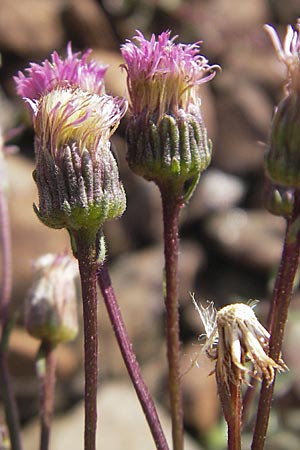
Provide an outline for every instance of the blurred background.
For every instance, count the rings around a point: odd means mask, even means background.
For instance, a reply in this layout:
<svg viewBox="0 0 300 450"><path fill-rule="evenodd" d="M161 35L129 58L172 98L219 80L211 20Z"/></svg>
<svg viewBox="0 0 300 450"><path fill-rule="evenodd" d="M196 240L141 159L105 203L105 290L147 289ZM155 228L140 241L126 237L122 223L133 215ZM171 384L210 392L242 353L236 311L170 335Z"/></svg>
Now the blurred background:
<svg viewBox="0 0 300 450"><path fill-rule="evenodd" d="M33 133L28 115L16 93L12 77L33 62L40 62L56 50L63 56L70 40L75 50L93 49L92 57L110 65L106 78L107 92L121 96L126 94L125 72L121 70L120 45L140 30L147 36L169 29L184 43L202 41L201 50L211 64L218 64L223 68L211 83L202 86L203 115L213 146L212 164L202 176L196 192L182 214L180 265L181 269L180 306L182 333L182 371L189 369L183 380L187 449L226 449L226 428L222 419L213 376L209 376L214 366L200 354L201 346L198 337L204 330L192 303L190 293L194 293L198 302L214 301L217 307L237 301L260 300L255 312L265 325L273 278L280 256L285 224L283 220L268 213L263 206L263 158L274 106L281 99L284 69L278 62L270 41L263 29L265 23L273 24L283 37L287 23L295 24L300 8L298 0L255 0L249 1L223 0L0 0L0 51L3 59L0 74L0 127L5 131L23 124L23 132L12 142L20 148L19 153L7 157L9 184L9 202L12 225L14 274L13 309L18 318L18 325L12 334L10 363L24 430L25 450L38 448L38 387L34 372L34 359L39 343L26 335L23 326L24 299L31 280L31 262L43 253L60 252L68 248L68 237L65 232L51 230L41 225L31 209L37 193L31 175L34 166ZM163 267L161 210L159 193L155 185L144 181L131 173L126 164L126 116L112 140L127 195L128 206L124 216L106 227L108 259L115 288L129 333L145 378L158 405L161 418L169 434L162 286ZM127 375L100 297L99 308L100 349L99 396L99 440L101 448L111 450L155 449ZM298 450L300 435L300 360L298 346L300 335L300 297L298 292L294 295L283 351L284 358L291 371L278 377L267 448L274 450ZM82 335L74 342L58 349L58 381L56 395L56 414L52 442L52 450L82 449L83 411L83 367ZM255 397L244 432L244 449L249 448L256 403ZM5 422L0 404L0 423ZM191 363L199 353L197 367Z"/></svg>

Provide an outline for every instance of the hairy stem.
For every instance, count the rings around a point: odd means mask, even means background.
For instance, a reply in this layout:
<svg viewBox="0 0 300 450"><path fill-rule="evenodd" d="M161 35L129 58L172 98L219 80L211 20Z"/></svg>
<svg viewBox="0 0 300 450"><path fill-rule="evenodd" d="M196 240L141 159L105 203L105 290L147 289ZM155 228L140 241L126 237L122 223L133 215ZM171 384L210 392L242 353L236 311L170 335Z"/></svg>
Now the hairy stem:
<svg viewBox="0 0 300 450"><path fill-rule="evenodd" d="M241 450L241 438L242 416L242 402L241 383L240 370L231 362L230 371L232 375L232 380L229 380L228 387L224 382L224 378L220 375L217 364L216 369L216 379L218 388L218 392L224 417L226 421L228 430L228 450Z"/></svg>
<svg viewBox="0 0 300 450"><path fill-rule="evenodd" d="M172 430L173 446L174 450L183 450L184 445L183 438L183 419L182 396L180 369L180 338L179 315L179 295L178 288L179 284L178 263L179 238L178 237L179 217L181 205L175 196L172 195L172 190L167 187L161 188L162 205L163 209L164 235L165 275L165 284L166 328L167 353L169 372L169 392L172 422Z"/></svg>
<svg viewBox="0 0 300 450"><path fill-rule="evenodd" d="M287 220L285 239L283 247L281 260L274 288L271 305L270 319L270 331L269 356L277 362L280 357L285 327L288 315L288 311L293 290L293 286L296 273L299 264L300 246L300 235L298 219L299 209L300 204L299 199L299 192L296 192L294 202L294 210L291 218ZM261 389L257 415L252 444L252 450L263 450L264 448L275 382L275 378L273 383L270 387L265 379L263 382Z"/></svg>
<svg viewBox="0 0 300 450"><path fill-rule="evenodd" d="M2 349L1 345L0 352L0 392L2 400L4 405L6 420L10 436L11 450L22 450L22 444L21 440L19 419L18 410L10 375L8 367L7 356L6 351Z"/></svg>
<svg viewBox="0 0 300 450"><path fill-rule="evenodd" d="M54 408L54 399L55 383L56 379L55 375L56 369L56 362L55 349L52 345L45 342L41 344L36 363L37 373L40 384L40 421L41 425L40 446L40 450L48 450L49 448L51 426Z"/></svg>
<svg viewBox="0 0 300 450"><path fill-rule="evenodd" d="M0 153L0 229L1 267L0 306L1 337L0 350L0 391L4 406L7 424L8 426L12 450L21 450L22 448L20 433L20 427L18 411L15 396L9 371L7 356L9 335L10 331L9 316L8 310L11 296L12 284L11 240L10 223L6 196L4 190L5 171L3 165L3 157Z"/></svg>
<svg viewBox="0 0 300 450"><path fill-rule="evenodd" d="M122 317L120 309L115 296L108 270L104 262L97 272L98 282L102 293L109 317L115 333L122 356L132 382L150 428L157 450L168 450L168 445L160 423L158 415L153 401L150 395L147 387L144 381L126 329Z"/></svg>
<svg viewBox="0 0 300 450"><path fill-rule="evenodd" d="M2 180L0 180L0 242L2 258L2 265L1 263L2 271L1 275L0 298L0 314L2 327L5 327L8 320L8 308L10 300L12 287L12 277L11 242L11 237L9 215L6 197L5 193L3 190L3 186L1 186Z"/></svg>
<svg viewBox="0 0 300 450"><path fill-rule="evenodd" d="M228 422L228 450L241 450L241 430L242 408L241 389L241 385L240 381L236 383L230 383L230 394L232 402L233 408L233 414L231 418Z"/></svg>
<svg viewBox="0 0 300 450"><path fill-rule="evenodd" d="M85 376L85 422L84 445L84 450L96 450L97 405L98 358L98 332L96 278L97 265L97 258L96 239L93 233L91 237L91 235L83 229L77 233L73 233L76 246L76 254L78 261L81 280L82 297L83 305L84 331Z"/></svg>

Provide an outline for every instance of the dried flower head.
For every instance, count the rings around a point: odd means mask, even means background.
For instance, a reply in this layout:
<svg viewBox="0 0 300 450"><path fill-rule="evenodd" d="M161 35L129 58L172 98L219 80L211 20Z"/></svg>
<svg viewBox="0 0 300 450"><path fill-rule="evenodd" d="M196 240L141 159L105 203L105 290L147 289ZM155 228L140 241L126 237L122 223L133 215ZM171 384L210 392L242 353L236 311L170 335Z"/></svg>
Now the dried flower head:
<svg viewBox="0 0 300 450"><path fill-rule="evenodd" d="M53 52L51 56L51 61L46 60L41 64L31 63L29 68L25 69L27 76L20 71L18 72L18 76L13 78L17 87L17 91L20 96L32 100L37 100L42 96L57 88L68 88L75 89L79 87L84 91L101 95L105 92L104 80L104 76L108 66L100 64L93 60L87 61L92 50L88 50L81 55L80 53L72 53L71 42L67 47L67 57L64 59L59 56L57 52Z"/></svg>
<svg viewBox="0 0 300 450"><path fill-rule="evenodd" d="M63 254L58 255L52 254L46 254L36 260L33 265L34 274L32 286L28 294L26 303L25 318L26 328L31 335L43 341L53 344L74 339L78 331L77 302L77 296L76 279L78 276L78 267L75 259Z"/></svg>
<svg viewBox="0 0 300 450"><path fill-rule="evenodd" d="M265 379L269 385L274 381L274 370L283 371L288 368L281 359L277 363L268 356L269 340L270 336L268 332L260 323L256 317L252 307L246 304L236 303L221 308L212 319L213 326L209 325L205 325L206 329L210 329L210 335L207 334L207 340L203 348L209 357L216 360L216 370L218 378L228 388L230 383L237 384L241 379L244 383L249 384L246 376L248 375L259 380ZM197 305L197 310L203 311L202 307ZM238 379L236 377L236 372L240 373ZM248 362L253 366L249 367ZM204 314L200 314L201 319Z"/></svg>

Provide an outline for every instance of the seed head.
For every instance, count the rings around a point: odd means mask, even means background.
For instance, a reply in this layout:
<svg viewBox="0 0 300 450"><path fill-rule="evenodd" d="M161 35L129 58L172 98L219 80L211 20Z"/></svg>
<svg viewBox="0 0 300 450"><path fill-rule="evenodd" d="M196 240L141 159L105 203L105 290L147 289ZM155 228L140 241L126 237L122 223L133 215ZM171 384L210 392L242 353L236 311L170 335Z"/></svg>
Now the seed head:
<svg viewBox="0 0 300 450"><path fill-rule="evenodd" d="M256 317L252 307L248 305L240 303L236 303L223 307L217 312L214 320L215 326L211 330L203 349L211 359L216 360L216 370L219 382L221 381L228 388L230 383L237 383L241 380L248 385L247 375L258 380L266 379L268 384L273 383L275 370L282 371L287 370L287 367L281 359L277 362L268 356L269 340L270 336L268 332L260 323ZM239 378L236 380L236 370L233 371L232 367L238 368ZM201 309L197 306L198 311Z"/></svg>

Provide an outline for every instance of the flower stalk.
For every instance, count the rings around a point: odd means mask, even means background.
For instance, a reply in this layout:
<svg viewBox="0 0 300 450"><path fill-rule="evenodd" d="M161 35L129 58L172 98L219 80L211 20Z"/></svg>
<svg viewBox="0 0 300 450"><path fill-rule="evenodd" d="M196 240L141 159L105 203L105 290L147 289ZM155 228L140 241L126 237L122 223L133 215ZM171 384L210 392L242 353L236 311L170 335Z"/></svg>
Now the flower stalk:
<svg viewBox="0 0 300 450"><path fill-rule="evenodd" d="M289 307L293 291L294 281L299 264L300 254L300 230L299 225L300 195L299 191L296 191L294 201L294 208L292 217L287 219L285 238L281 259L276 279L271 302L269 322L270 328L269 356L277 362L280 357L285 328L287 320ZM265 443L269 418L274 390L275 381L270 385L263 381L261 389L255 426L251 450L263 450Z"/></svg>
<svg viewBox="0 0 300 450"><path fill-rule="evenodd" d="M122 356L130 377L143 410L154 440L157 450L169 450L168 444L160 423L156 409L147 387L144 381L126 329L124 324L119 306L116 299L107 267L105 263L102 263L97 272L98 283L101 290L108 314L115 333Z"/></svg>
<svg viewBox="0 0 300 450"><path fill-rule="evenodd" d="M85 402L85 423L84 446L84 450L96 450L97 407L98 358L98 330L97 307L96 274L98 265L97 258L97 249L95 234L81 231L77 233L73 233L74 242L76 246L76 255L78 262L81 281L83 311L84 325L84 356L85 378L84 400Z"/></svg>
<svg viewBox="0 0 300 450"><path fill-rule="evenodd" d="M9 317L9 305L11 296L12 284L12 271L11 248L11 236L9 214L5 189L5 183L6 177L4 165L4 160L2 136L0 136L1 141L0 146L0 245L2 258L1 267L0 310L1 339L0 346L0 391L5 411L6 419L9 431L11 445L13 450L22 450L22 445L21 441L19 416L14 391L8 365L8 358L7 360L8 350L9 336L11 329L11 325Z"/></svg>
<svg viewBox="0 0 300 450"><path fill-rule="evenodd" d="M77 308L77 295L75 279L78 274L76 260L65 254L46 254L39 257L33 264L33 280L26 299L25 316L25 325L29 334L42 341L36 359L36 371L40 386L40 421L41 425L40 444L40 450L49 450L52 419L54 411L54 404L56 373L56 358L55 351L58 343L69 341L76 337L78 331Z"/></svg>
<svg viewBox="0 0 300 450"><path fill-rule="evenodd" d="M163 212L164 234L165 274L165 296L166 318L166 329L167 355L169 370L168 380L170 404L172 423L172 433L174 450L182 450L184 446L183 435L183 417L182 394L180 367L180 336L179 313L179 283L178 262L179 244L178 231L180 210L182 205L167 187L161 187L161 192Z"/></svg>
<svg viewBox="0 0 300 450"><path fill-rule="evenodd" d="M36 167L33 175L39 192L39 205L34 208L41 222L52 228L66 228L70 235L73 252L78 261L81 281L84 323L85 382L85 427L84 446L85 450L96 450L98 356L98 337L96 271L98 266L99 248L99 238L103 224L106 220L118 217L123 213L126 207L126 200L123 187L119 180L119 174L116 162L110 148L110 137L117 127L127 108L127 102L123 99L114 98L104 93L104 75L107 68L92 61L87 61L90 51L86 52L79 58L79 54L73 54L70 44L67 49L67 57L64 61L55 51L51 61L46 60L41 65L33 64L26 70L28 77L20 72L15 79L18 92L30 107L35 131L35 145Z"/></svg>
<svg viewBox="0 0 300 450"><path fill-rule="evenodd" d="M122 46L121 51L125 62L124 67L127 73L127 85L130 98L130 116L127 131L127 141L128 145L127 160L130 167L136 174L156 183L161 192L164 229L165 279L166 334L167 354L169 369L169 393L172 422L173 450L182 450L184 445L183 434L183 416L180 371L180 346L178 276L178 255L179 243L178 234L180 209L188 201L197 185L200 175L210 164L212 147L202 118L199 85L214 78L216 66L210 66L207 59L199 53L199 43L191 44L174 44L176 37L170 38L170 32L164 32L147 40L139 30L132 41L128 41Z"/></svg>
<svg viewBox="0 0 300 450"><path fill-rule="evenodd" d="M228 387L224 386L224 381L218 375L218 371L216 371L216 378L218 387L218 391L224 416L227 423L228 431L228 450L241 450L241 434L242 412L241 376L238 368L233 365L230 369L233 375L233 381L229 380Z"/></svg>
<svg viewBox="0 0 300 450"><path fill-rule="evenodd" d="M40 421L41 425L40 444L40 450L49 450L51 428L54 406L54 397L56 377L56 362L55 347L50 343L42 343L37 356L36 367L37 376L40 384Z"/></svg>
<svg viewBox="0 0 300 450"><path fill-rule="evenodd" d="M299 189L300 185L299 170L300 166L299 147L300 79L299 75L300 63L300 25L299 18L295 27L288 26L283 46L273 26L266 25L265 28L271 39L279 60L285 65L287 72L284 88L284 97L276 108L272 122L270 141L265 157L265 166L266 176L278 192L277 201L269 204L273 213L282 215L286 220L286 230L281 259L272 296L269 317L270 340L269 347L269 356L276 361L280 360L281 350L296 273L299 264L300 250L300 194ZM264 448L274 388L274 382L269 386L264 382L261 389L257 415L252 444L252 450L263 450Z"/></svg>

